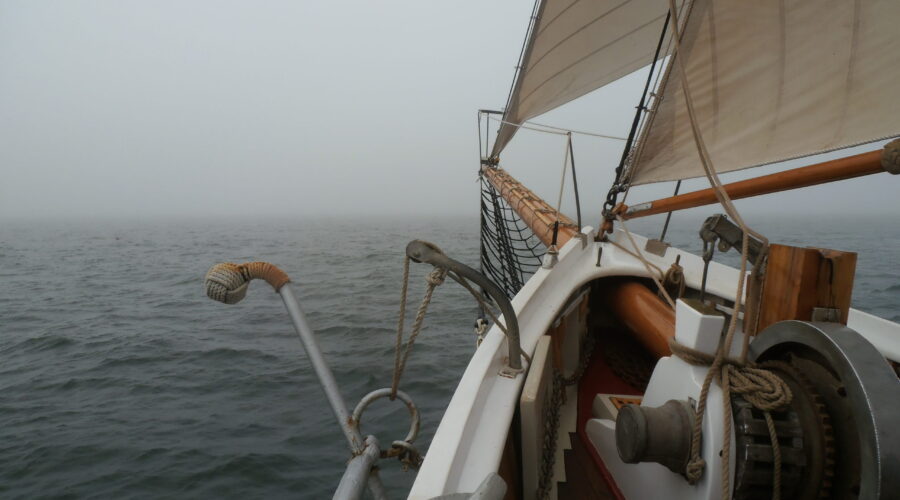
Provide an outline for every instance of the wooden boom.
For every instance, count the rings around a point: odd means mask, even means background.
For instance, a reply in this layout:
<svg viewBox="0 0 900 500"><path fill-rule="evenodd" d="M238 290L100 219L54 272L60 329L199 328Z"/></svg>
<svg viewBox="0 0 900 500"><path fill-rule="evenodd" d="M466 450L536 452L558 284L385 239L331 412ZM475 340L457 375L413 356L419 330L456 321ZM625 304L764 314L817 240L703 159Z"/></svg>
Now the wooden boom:
<svg viewBox="0 0 900 500"><path fill-rule="evenodd" d="M501 168L484 166L481 171L483 175L499 193L508 204L529 227L545 246L550 247L553 239L553 231L557 218L557 211L546 202L507 173ZM577 225L569 217L559 213L559 227L557 237L557 246L561 247L578 232Z"/></svg>
<svg viewBox="0 0 900 500"><path fill-rule="evenodd" d="M847 157L737 182L727 184L723 186L730 197L734 200L837 181L883 172L897 173L893 165L889 165L887 161L883 162L882 149ZM623 214L623 218L630 219L664 213L716 203L715 191L711 188L661 199L628 207Z"/></svg>

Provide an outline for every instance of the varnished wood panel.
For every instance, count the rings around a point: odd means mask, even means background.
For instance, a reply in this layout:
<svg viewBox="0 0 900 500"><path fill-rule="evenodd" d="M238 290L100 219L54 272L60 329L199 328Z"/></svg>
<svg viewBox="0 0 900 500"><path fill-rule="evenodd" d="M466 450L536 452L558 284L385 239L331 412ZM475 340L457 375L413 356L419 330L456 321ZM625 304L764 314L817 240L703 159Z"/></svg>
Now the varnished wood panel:
<svg viewBox="0 0 900 500"><path fill-rule="evenodd" d="M855 253L827 249L794 247L785 245L772 244L769 249L768 261L766 270L760 307L759 332L775 322L792 319L811 320L814 307L839 309L840 313L840 321L846 325L850 305L857 257Z"/></svg>

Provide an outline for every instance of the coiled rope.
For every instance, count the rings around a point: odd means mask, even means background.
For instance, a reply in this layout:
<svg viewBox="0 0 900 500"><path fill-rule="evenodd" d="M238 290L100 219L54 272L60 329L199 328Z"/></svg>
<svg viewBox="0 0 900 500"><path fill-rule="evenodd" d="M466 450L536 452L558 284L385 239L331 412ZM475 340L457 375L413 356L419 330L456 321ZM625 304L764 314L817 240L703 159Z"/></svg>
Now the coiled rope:
<svg viewBox="0 0 900 500"><path fill-rule="evenodd" d="M767 427L773 450L773 465L774 473L772 499L780 499L781 483L781 453L776 430L770 412L781 409L790 404L793 396L789 387L775 372L765 369L765 365L752 365L735 358L713 355L683 345L671 340L669 344L672 353L691 365L711 366L707 373L707 380L713 374L718 373L723 394L724 405L730 409L730 402L732 393L741 395L750 404L764 412ZM691 447L691 456L686 471L687 478L693 484L701 478L706 462L699 454L701 431L698 431L702 423L700 419L695 419ZM723 462L726 469L723 479L723 498L730 498L730 490L727 479L728 455L727 451L723 455ZM732 421L729 410L724 420L725 434L730 436L732 429ZM705 401L710 386L705 380L699 401ZM727 445L724 450L730 450Z"/></svg>

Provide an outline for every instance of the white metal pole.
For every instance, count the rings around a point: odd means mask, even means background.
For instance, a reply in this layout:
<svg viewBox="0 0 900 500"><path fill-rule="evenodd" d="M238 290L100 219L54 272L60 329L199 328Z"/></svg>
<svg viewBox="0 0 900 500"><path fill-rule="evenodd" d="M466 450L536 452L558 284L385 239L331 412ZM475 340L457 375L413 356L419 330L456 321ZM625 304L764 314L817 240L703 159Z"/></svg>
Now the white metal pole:
<svg viewBox="0 0 900 500"><path fill-rule="evenodd" d="M331 370L324 358L315 338L315 334L309 325L302 311L289 283L280 288L279 293L286 307L310 361L316 373L335 416L346 438L354 456L362 454L370 455L372 451L366 452L366 444L357 428L350 424L351 416L340 393L337 383ZM368 485L371 492L377 500L387 499L386 494L376 470L370 468L370 473L368 477ZM368 445L373 448L376 455L380 454L376 440Z"/></svg>

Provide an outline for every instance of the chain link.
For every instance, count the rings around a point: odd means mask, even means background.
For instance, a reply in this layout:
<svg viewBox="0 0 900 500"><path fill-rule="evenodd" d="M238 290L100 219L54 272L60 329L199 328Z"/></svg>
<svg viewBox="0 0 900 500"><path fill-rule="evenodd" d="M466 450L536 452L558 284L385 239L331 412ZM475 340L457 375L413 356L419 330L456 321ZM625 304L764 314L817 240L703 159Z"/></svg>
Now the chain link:
<svg viewBox="0 0 900 500"><path fill-rule="evenodd" d="M559 423L561 408L565 401L565 387L576 384L583 376L593 352L595 342L593 336L587 333L582 341L579 363L571 376L565 377L554 368L551 396L549 403L545 405L543 413L544 418L543 439L539 480L536 496L537 500L546 500L549 496L551 489L558 437Z"/></svg>
<svg viewBox="0 0 900 500"><path fill-rule="evenodd" d="M544 407L544 435L538 488L536 494L536 499L543 500L549 498L555 462L555 455L558 436L559 418L565 386L562 381L562 377L554 370L550 402Z"/></svg>

